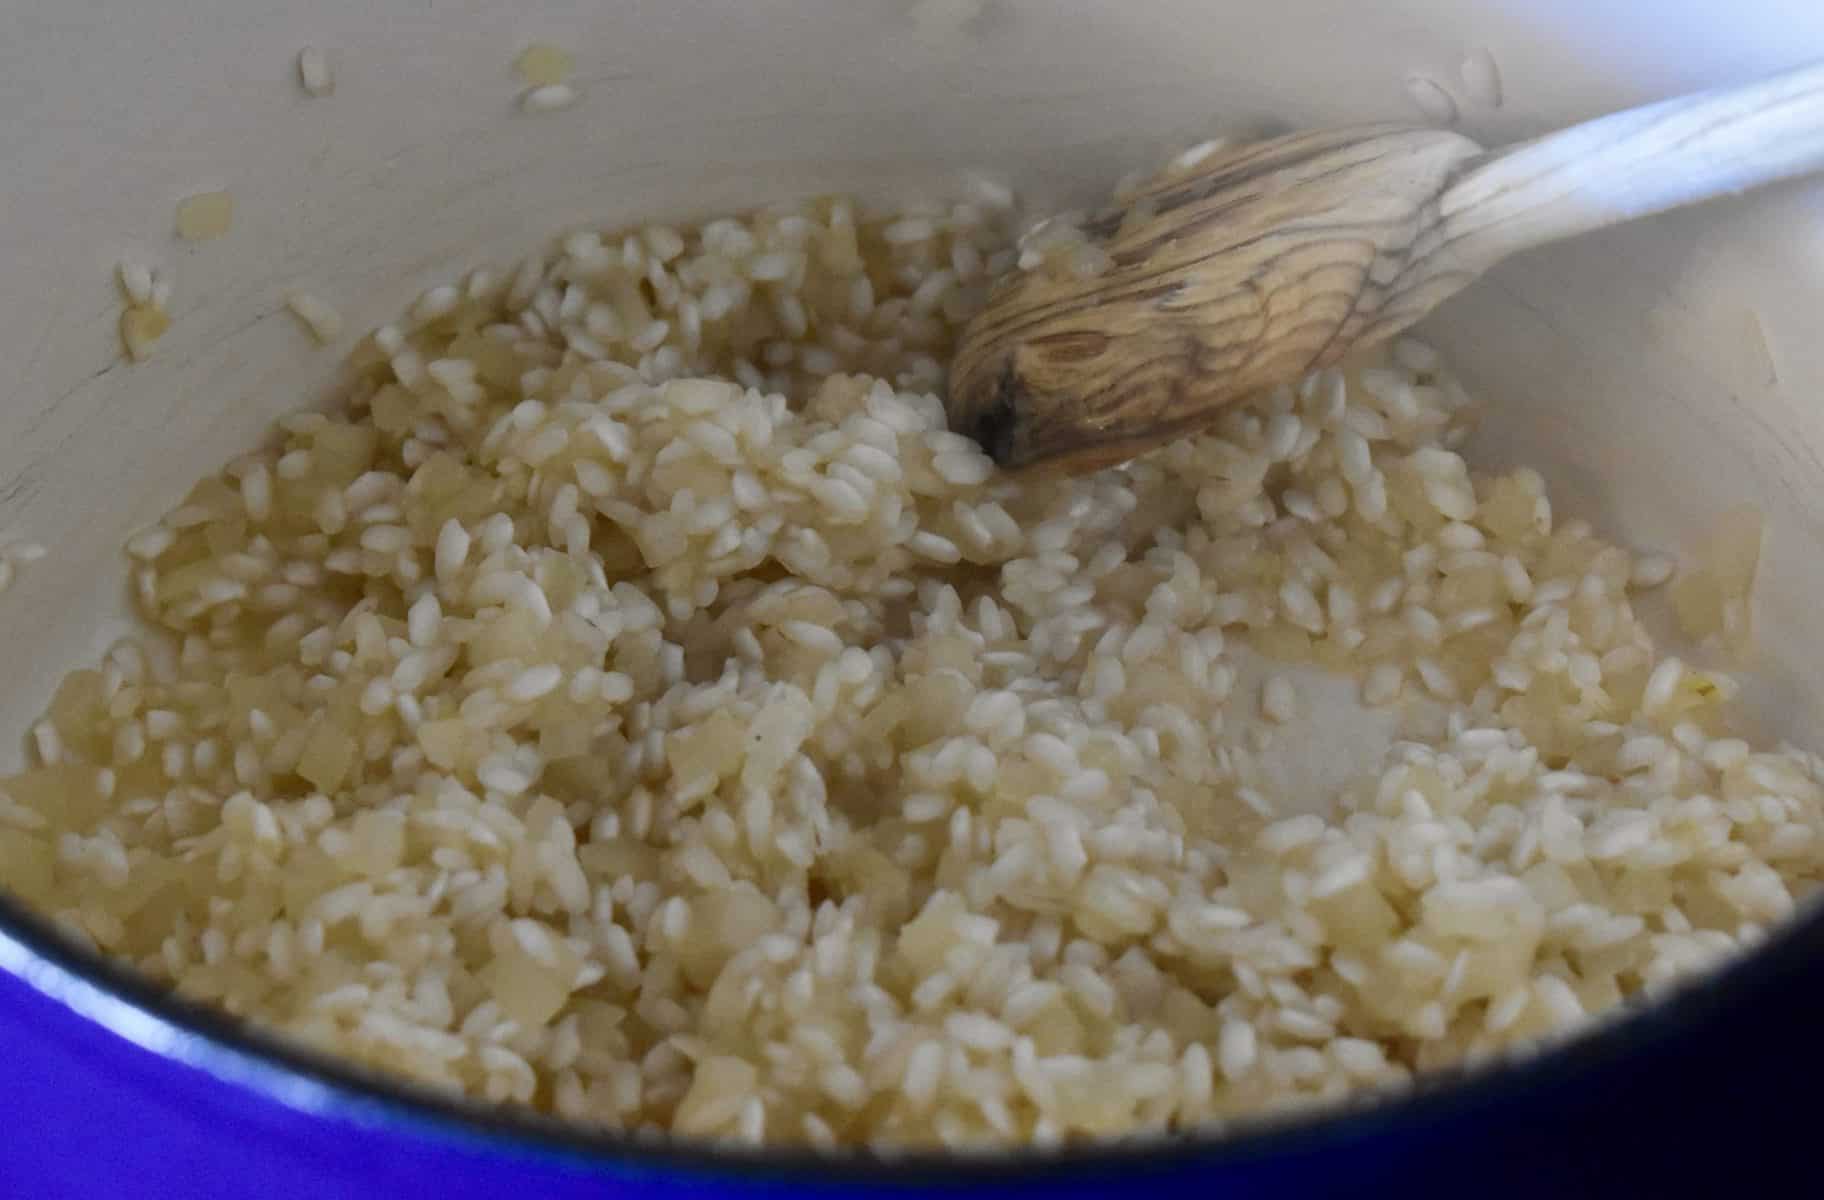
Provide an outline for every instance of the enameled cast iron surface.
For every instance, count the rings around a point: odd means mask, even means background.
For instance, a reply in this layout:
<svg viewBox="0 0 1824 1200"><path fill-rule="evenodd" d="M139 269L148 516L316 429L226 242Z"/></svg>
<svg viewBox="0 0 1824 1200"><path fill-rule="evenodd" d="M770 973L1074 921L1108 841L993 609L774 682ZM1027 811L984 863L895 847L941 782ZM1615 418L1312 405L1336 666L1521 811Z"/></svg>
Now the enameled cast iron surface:
<svg viewBox="0 0 1824 1200"><path fill-rule="evenodd" d="M76 5L0 0L0 530L53 545L0 602L0 730L24 729L72 662L89 659L117 631L121 541L284 411L321 394L335 356L312 353L281 306L290 286L331 297L355 330L386 320L420 289L478 261L509 262L567 225L706 213L816 189L901 197L991 165L1039 196L1077 193L1217 126L1409 119L1408 71L1450 79L1467 49L1490 46L1502 68L1504 105L1464 108L1466 131L1497 143L1658 96L1746 79L1824 56L1824 7L1815 0L1384 0L991 0L959 42L908 38L910 0L716 0L618 5L586 0L96 0ZM1815 1081L1824 1077L1824 918L1814 912L1730 972L1570 1048L1377 1107L1167 1145L977 1162L730 1156L601 1140L416 1096L241 1033L74 952L0 900L0 1196L326 1199L851 1194L925 1186L1003 1196L1607 1196L1759 1194L1785 1174L1785 1195L1816 1191ZM1752 697L1771 728L1819 749L1824 659L1816 597L1824 593L1824 189L1796 189L1627 229L1514 262L1443 311L1430 332L1491 406L1479 462L1540 465L1564 506L1641 546L1682 545L1709 514L1748 498L1766 506L1772 535L1759 598L1772 656ZM113 263L129 254L173 269L177 320L152 363L128 371L118 361ZM516 117L507 63L531 39L563 42L577 56L581 103L548 119ZM235 233L189 250L170 243L171 202L215 185L235 191ZM297 49L327 46L339 76L334 98L304 100L292 77Z"/></svg>
<svg viewBox="0 0 1824 1200"><path fill-rule="evenodd" d="M206 1011L163 997L119 970L68 949L34 918L0 901L0 1044L9 1048L0 1093L0 1195L56 1200L120 1195L230 1200L252 1196L321 1200L635 1197L860 1196L888 1191L940 1191L1005 1198L1103 1196L1142 1188L1149 1197L1446 1197L1719 1196L1783 1185L1804 1196L1817 1177L1816 1081L1824 1075L1817 997L1824 995L1824 913L1811 912L1733 968L1561 1050L1501 1069L1437 1078L1405 1098L1248 1127L1217 1136L1094 1150L965 1158L719 1152L584 1135L547 1122L434 1098L279 1046Z"/></svg>

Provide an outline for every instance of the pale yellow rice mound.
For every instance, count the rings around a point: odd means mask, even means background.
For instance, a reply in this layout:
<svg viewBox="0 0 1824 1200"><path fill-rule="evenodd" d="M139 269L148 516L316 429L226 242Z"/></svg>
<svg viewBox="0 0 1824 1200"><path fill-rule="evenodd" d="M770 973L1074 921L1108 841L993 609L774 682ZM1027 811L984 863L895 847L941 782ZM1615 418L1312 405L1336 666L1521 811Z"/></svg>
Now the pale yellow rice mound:
<svg viewBox="0 0 1824 1200"><path fill-rule="evenodd" d="M581 233L511 276L437 289L361 346L348 410L287 418L273 448L239 460L133 543L135 592L156 634L68 677L34 738L41 765L0 784L0 880L94 945L237 1015L388 1072L604 1127L786 1144L1046 1142L1183 1127L1336 1097L1558 1034L1730 954L1787 914L1824 871L1819 760L1730 737L1731 680L1656 655L1628 595L1666 574L1554 514L1536 473L1476 477L1458 455L1466 398L1427 348L1407 342L1385 361L1321 374L1229 416L1218 432L1082 480L1008 479L942 421L941 364L990 277L1015 265L1009 214L986 200L865 221L842 199L609 239ZM1284 794L1261 764L1274 736L1314 739L1299 681L1237 684L1240 650L1340 671L1405 737L1340 798Z"/></svg>

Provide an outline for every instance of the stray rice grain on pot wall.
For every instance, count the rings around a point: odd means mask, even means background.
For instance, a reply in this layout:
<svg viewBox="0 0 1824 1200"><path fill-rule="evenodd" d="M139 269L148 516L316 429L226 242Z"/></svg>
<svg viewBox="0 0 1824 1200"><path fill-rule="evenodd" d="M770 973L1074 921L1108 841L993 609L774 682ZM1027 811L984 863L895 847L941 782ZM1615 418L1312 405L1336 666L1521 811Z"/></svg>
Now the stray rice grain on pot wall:
<svg viewBox="0 0 1824 1200"><path fill-rule="evenodd" d="M426 294L409 317L362 340L347 411L287 416L272 449L240 458L129 544L131 583L150 631L64 679L40 728L38 765L0 783L0 867L9 886L82 941L264 1028L416 1081L609 1129L812 1146L1063 1142L1195 1126L1325 1101L1573 1032L1751 944L1814 888L1824 864L1819 760L1734 736L1730 678L1662 656L1634 615L1630 590L1666 575L1555 512L1536 472L1476 475L1457 453L1468 397L1417 342L1238 407L1213 432L1083 479L1005 478L945 423L937 392L956 331L1017 254L1007 212L969 202L871 217L836 198L691 227L575 233L509 272ZM1246 734L1261 709L1292 739L1313 710L1286 675L1254 693L1237 678L1242 650L1287 671L1326 666L1399 717L1401 739L1321 817L1279 788Z"/></svg>

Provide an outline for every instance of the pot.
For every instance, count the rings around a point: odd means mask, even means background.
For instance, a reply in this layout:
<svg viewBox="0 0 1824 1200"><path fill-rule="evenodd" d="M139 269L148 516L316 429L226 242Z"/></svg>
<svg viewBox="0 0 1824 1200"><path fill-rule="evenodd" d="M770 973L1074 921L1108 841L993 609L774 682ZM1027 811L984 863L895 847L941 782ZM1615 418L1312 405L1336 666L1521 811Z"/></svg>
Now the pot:
<svg viewBox="0 0 1824 1200"><path fill-rule="evenodd" d="M71 662L92 660L126 625L118 546L286 411L329 394L335 357L314 352L283 304L292 289L335 297L351 328L369 328L467 265L511 262L566 226L697 215L838 188L881 199L952 191L962 171L987 167L1042 203L1088 199L1167 148L1221 132L1447 116L1494 144L1665 95L1743 80L1824 56L1824 7L1801 0L1610 0L1226 1L987 0L979 5L883 0L719 0L643 5L116 0L50 7L11 1L0 51L0 363L0 538L29 537L50 549L0 597L1 729L24 730ZM1824 1067L1824 917L1808 910L1735 967L1568 1046L1503 1067L1440 1074L1402 1098L1155 1144L998 1158L829 1159L696 1149L587 1136L548 1122L472 1109L303 1054L170 998L65 943L19 906L0 900L0 1192L36 1196L541 1197L870 1193L928 1186L1006 1195L1105 1194L1122 1187L1201 1195L1644 1193L1708 1194L1811 1165L1811 1111L1798 1089ZM1560 504L1634 546L1687 546L1719 511L1747 501L1765 512L1769 535L1757 596L1761 654L1744 695L1768 734L1816 747L1824 669L1817 601L1824 584L1824 347L1824 188L1812 183L1667 216L1513 260L1444 308L1424 329L1490 408L1469 454L1479 465L1539 467ZM115 262L157 262L175 283L171 329L145 364L120 354ZM563 113L522 113L509 64L534 39L570 49L580 100ZM191 244L171 235L176 201L220 188L234 196L230 236ZM310 99L297 84L296 55L321 47L337 77L333 95ZM1461 65L1485 50L1500 80Z"/></svg>

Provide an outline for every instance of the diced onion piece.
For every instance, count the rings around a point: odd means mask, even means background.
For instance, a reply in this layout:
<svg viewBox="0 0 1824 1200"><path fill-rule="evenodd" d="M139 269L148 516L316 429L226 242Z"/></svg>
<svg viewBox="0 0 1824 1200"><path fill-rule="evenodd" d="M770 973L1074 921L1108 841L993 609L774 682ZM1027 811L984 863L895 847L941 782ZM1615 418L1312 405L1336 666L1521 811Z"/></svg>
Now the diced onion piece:
<svg viewBox="0 0 1824 1200"><path fill-rule="evenodd" d="M205 241L221 236L228 232L232 223L233 206L231 193L225 190L194 194L179 202L176 213L176 226L179 236L188 241Z"/></svg>

